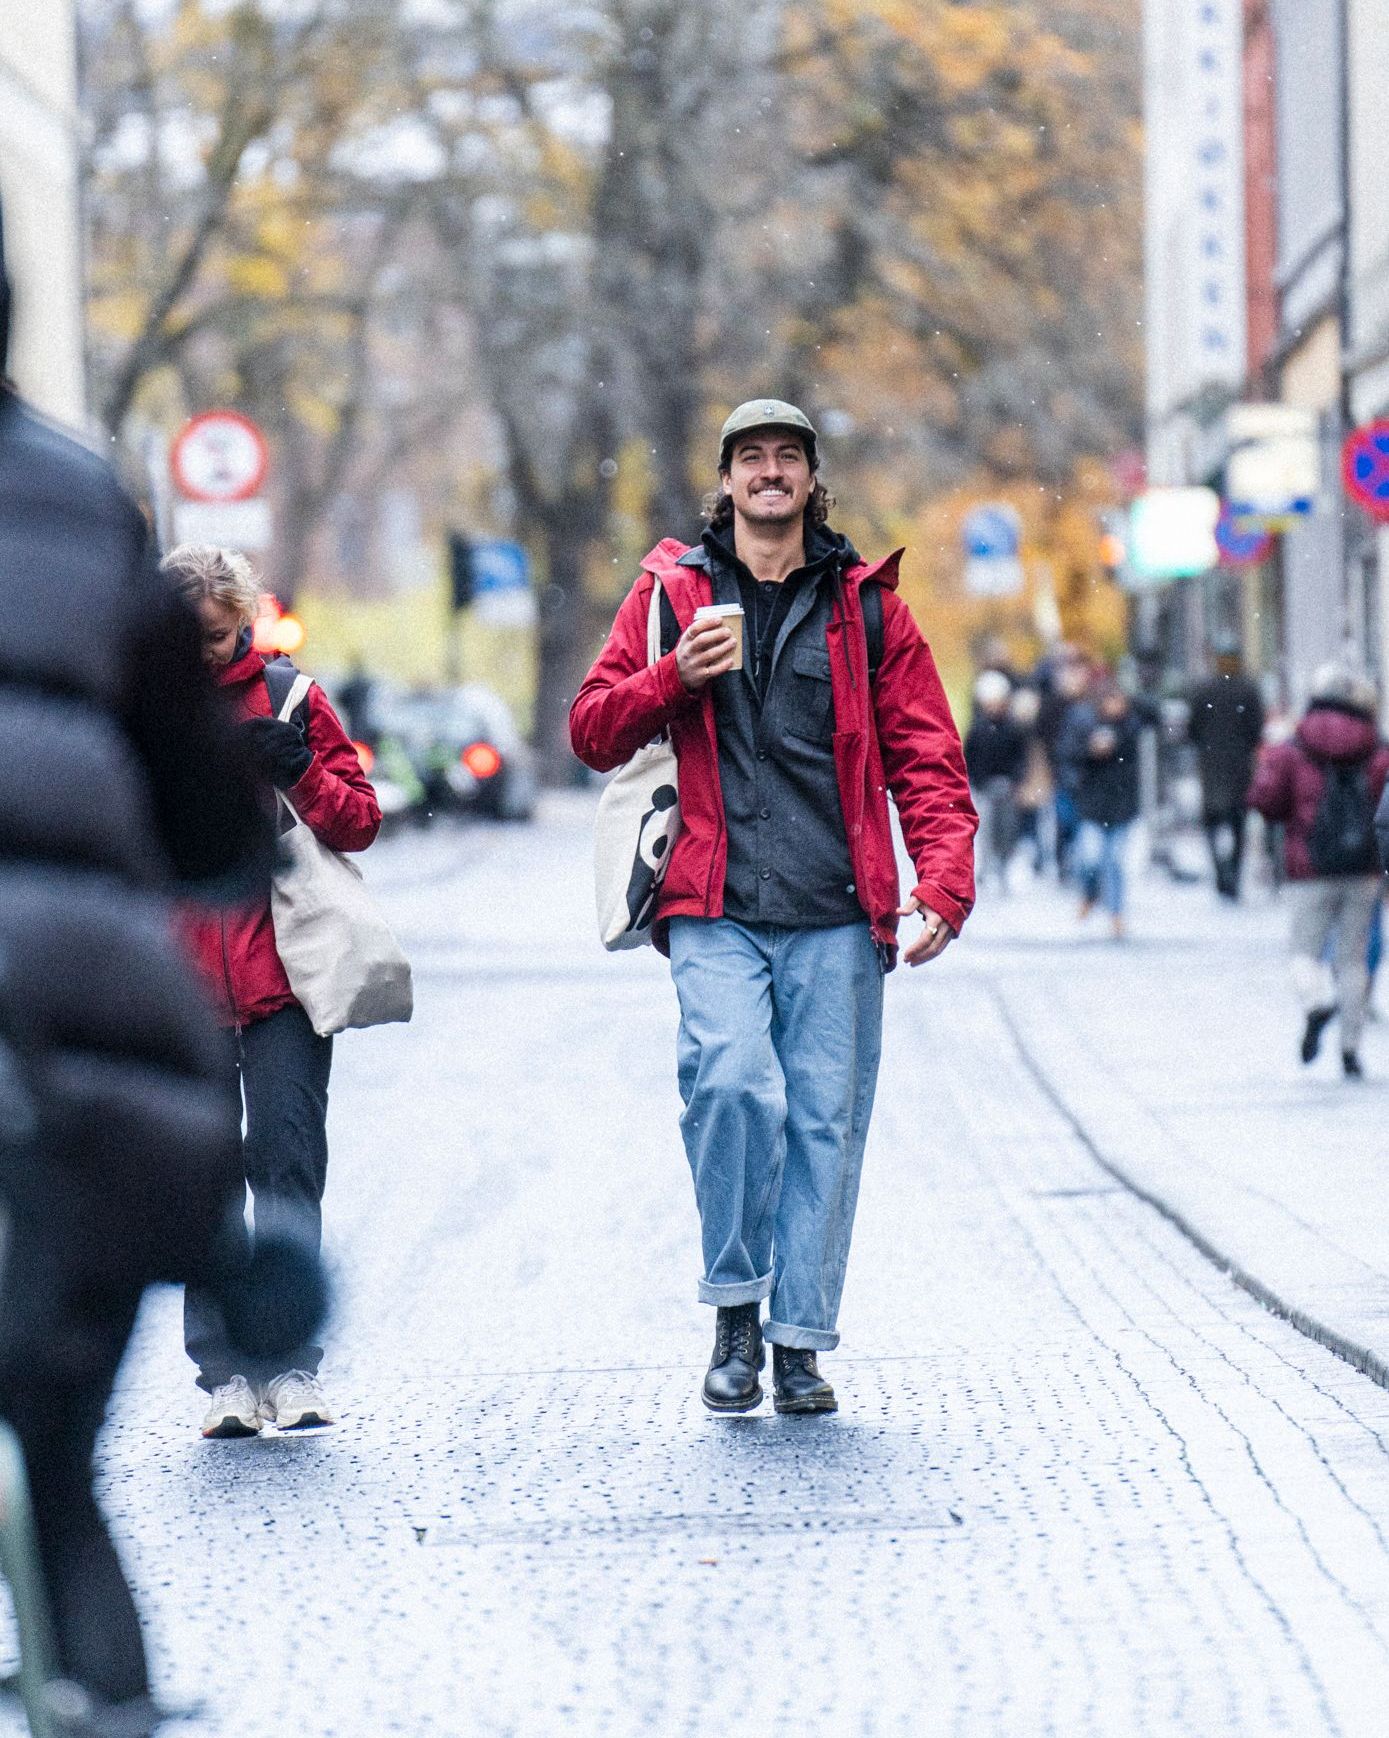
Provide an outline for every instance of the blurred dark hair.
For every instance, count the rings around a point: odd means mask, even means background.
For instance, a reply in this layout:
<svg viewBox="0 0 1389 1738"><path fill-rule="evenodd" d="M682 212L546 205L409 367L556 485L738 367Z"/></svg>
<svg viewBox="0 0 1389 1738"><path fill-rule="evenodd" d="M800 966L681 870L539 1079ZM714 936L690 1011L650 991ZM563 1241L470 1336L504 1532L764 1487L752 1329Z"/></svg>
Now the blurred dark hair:
<svg viewBox="0 0 1389 1738"><path fill-rule="evenodd" d="M702 516L711 530L720 531L729 527L734 520L732 497L721 487L706 494L702 504ZM825 526L836 503L836 499L817 478L813 484L811 496L805 512L807 526L817 528Z"/></svg>

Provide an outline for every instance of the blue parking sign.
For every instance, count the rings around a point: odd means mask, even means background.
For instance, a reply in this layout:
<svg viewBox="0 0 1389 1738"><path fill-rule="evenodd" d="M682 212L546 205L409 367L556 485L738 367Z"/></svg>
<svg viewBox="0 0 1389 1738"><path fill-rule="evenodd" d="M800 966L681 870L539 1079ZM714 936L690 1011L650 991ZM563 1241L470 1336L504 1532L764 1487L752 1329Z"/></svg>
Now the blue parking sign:
<svg viewBox="0 0 1389 1738"><path fill-rule="evenodd" d="M472 543L472 554L475 590L477 594L528 590L531 578L529 557L525 548L517 542L495 539L480 539Z"/></svg>

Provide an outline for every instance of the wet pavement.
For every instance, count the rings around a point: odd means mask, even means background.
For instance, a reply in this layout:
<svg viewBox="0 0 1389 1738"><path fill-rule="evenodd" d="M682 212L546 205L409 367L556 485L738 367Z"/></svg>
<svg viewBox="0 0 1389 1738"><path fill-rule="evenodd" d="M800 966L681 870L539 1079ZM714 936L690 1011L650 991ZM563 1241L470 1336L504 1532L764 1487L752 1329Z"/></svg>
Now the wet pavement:
<svg viewBox="0 0 1389 1738"><path fill-rule="evenodd" d="M172 1294L151 1299L105 1445L105 1500L147 1613L158 1681L170 1702L205 1706L170 1732L205 1738L293 1729L306 1738L496 1734L927 1734L978 1738L1383 1734L1389 1660L1389 1394L1264 1309L1100 1165L1011 1015L1022 971L1034 998L1047 990L1023 927L989 919L936 969L890 980L884 1066L837 1353L822 1359L843 1405L836 1418L714 1420L697 1403L713 1316L693 1303L697 1234L675 1119L673 991L655 955L604 957L592 935L586 801L555 800L533 828L434 833L378 847L369 865L417 965L415 1026L341 1038L334 1067L328 1225L343 1301L325 1375L342 1423L313 1437L204 1444ZM1069 982L1057 1022L1103 1019L1104 1001Z"/></svg>

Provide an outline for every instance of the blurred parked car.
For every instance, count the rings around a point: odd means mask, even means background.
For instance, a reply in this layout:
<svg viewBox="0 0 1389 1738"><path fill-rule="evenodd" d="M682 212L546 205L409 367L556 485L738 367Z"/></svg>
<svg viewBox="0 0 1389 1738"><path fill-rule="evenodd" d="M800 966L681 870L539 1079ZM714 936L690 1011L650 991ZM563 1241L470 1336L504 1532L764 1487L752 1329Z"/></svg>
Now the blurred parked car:
<svg viewBox="0 0 1389 1738"><path fill-rule="evenodd" d="M494 691L477 684L435 691L409 691L378 683L373 694L371 723L379 765L391 751L400 755L413 771L425 809L434 812L476 812L498 820L528 820L534 813L538 789L533 753L519 731L508 705Z"/></svg>

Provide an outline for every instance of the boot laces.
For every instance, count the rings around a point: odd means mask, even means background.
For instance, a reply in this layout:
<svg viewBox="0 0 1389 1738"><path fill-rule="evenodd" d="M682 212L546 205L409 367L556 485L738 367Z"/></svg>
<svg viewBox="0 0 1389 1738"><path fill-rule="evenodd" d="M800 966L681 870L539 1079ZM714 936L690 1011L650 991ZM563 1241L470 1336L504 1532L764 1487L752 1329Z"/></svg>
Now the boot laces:
<svg viewBox="0 0 1389 1738"><path fill-rule="evenodd" d="M755 1355L755 1342L757 1330L757 1318L752 1308L747 1308L740 1312L733 1331L732 1340L733 1350L739 1358L748 1363L753 1362Z"/></svg>
<svg viewBox="0 0 1389 1738"><path fill-rule="evenodd" d="M716 1357L719 1362L724 1362L731 1356L735 1356L751 1364L755 1358L756 1337L758 1329L757 1315L753 1306L735 1306L719 1312L716 1330Z"/></svg>

